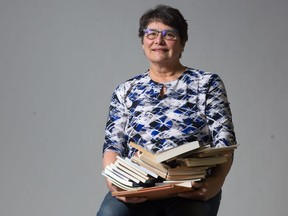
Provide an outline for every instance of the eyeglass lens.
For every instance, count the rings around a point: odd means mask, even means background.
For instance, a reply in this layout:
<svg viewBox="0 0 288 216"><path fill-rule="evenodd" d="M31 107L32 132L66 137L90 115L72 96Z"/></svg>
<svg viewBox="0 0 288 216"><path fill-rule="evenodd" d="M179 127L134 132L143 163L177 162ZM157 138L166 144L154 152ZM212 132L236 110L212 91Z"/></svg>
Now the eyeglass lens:
<svg viewBox="0 0 288 216"><path fill-rule="evenodd" d="M163 30L161 31L153 29L144 29L144 33L145 33L148 39L156 39L158 36L160 32L161 34L161 36L168 40L174 40L176 38L177 34L178 31L176 30Z"/></svg>

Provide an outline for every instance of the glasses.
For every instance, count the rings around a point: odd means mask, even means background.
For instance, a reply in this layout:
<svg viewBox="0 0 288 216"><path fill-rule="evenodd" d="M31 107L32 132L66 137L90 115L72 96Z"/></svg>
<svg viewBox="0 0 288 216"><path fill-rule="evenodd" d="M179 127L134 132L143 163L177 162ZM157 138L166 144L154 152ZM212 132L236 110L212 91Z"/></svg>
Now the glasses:
<svg viewBox="0 0 288 216"><path fill-rule="evenodd" d="M156 39L159 35L160 32L161 34L161 36L166 40L176 40L177 38L178 32L179 31L175 29L169 30L161 30L161 31L153 29L145 29L143 30L145 34L148 39L152 40Z"/></svg>

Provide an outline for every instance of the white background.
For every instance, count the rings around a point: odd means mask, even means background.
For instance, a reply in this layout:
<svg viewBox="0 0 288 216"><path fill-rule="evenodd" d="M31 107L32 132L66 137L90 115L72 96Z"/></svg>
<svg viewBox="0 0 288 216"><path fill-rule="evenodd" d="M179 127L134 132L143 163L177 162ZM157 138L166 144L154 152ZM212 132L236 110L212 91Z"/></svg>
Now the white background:
<svg viewBox="0 0 288 216"><path fill-rule="evenodd" d="M105 123L111 94L117 85L129 78L148 69L148 63L143 54L137 33L139 17L147 10L155 6L155 0L138 1L132 0L80 0L0 0L0 216L7 216L82 216L95 215L107 190L101 172L101 156ZM189 25L189 38L182 59L184 65L218 73L225 82L231 104L236 133L240 146L236 153L235 162L223 189L223 197L219 215L223 216L262 215L286 215L288 199L287 177L288 103L287 97L288 65L288 2L284 0L181 0L158 1L178 8L187 20Z"/></svg>

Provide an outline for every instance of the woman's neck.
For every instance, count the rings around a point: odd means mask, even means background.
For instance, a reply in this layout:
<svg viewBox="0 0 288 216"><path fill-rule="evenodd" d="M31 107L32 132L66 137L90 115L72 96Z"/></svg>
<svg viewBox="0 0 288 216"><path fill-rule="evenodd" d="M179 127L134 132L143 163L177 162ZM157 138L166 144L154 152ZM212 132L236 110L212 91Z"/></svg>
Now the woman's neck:
<svg viewBox="0 0 288 216"><path fill-rule="evenodd" d="M165 66L153 65L150 66L149 73L150 78L154 81L162 83L173 81L178 79L186 69L187 68L180 64L176 65L174 65L170 67Z"/></svg>

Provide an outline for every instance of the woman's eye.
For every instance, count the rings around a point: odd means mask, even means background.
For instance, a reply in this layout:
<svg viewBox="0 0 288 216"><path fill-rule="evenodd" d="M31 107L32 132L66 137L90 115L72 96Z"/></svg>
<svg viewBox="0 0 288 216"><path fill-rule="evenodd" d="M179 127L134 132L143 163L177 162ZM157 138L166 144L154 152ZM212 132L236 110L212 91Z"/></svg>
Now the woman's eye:
<svg viewBox="0 0 288 216"><path fill-rule="evenodd" d="M157 36L157 32L150 32L149 35L152 36Z"/></svg>
<svg viewBox="0 0 288 216"><path fill-rule="evenodd" d="M165 35L169 38L174 38L176 36L172 33L168 33Z"/></svg>

